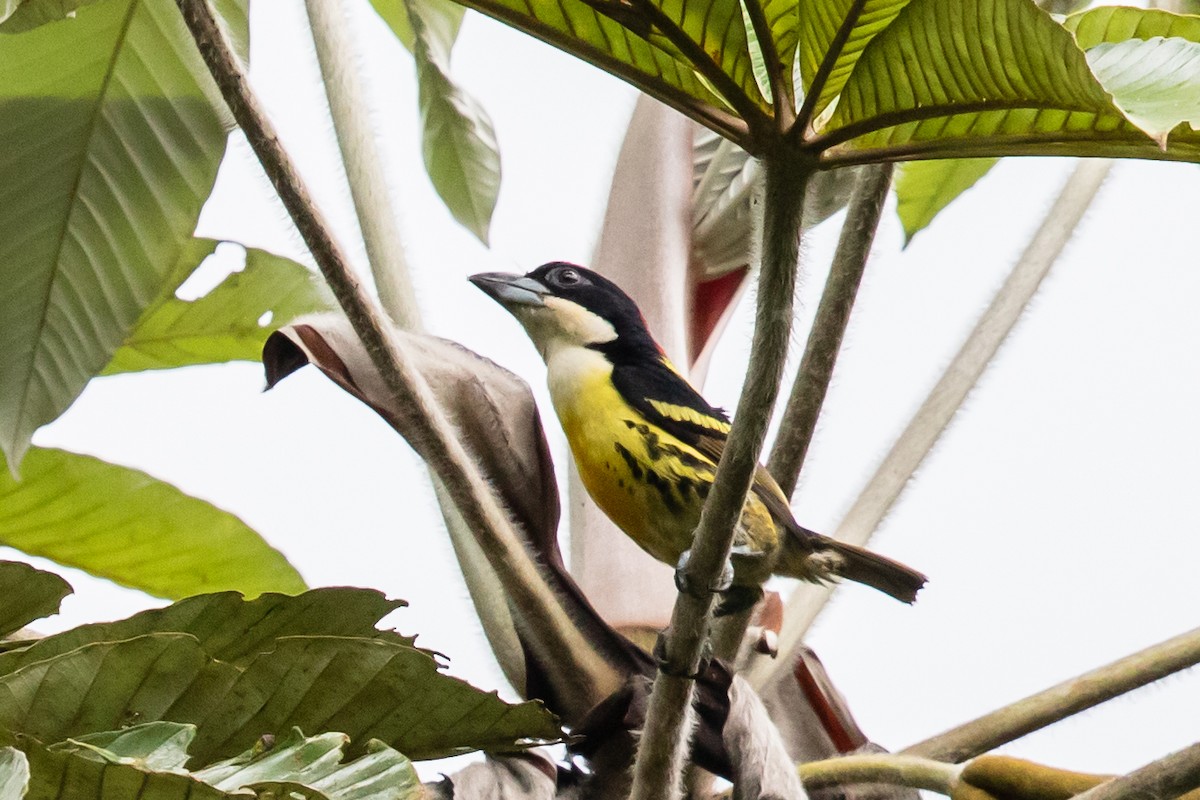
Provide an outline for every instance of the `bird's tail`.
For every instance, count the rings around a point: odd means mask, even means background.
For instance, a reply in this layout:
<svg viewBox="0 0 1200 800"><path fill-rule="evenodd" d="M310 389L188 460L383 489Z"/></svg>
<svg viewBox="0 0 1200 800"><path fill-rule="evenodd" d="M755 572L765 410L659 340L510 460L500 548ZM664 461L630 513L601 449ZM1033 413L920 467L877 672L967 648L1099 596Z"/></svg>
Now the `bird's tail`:
<svg viewBox="0 0 1200 800"><path fill-rule="evenodd" d="M905 603L912 603L927 580L926 575L903 564L860 547L838 541L823 535L805 531L809 535L802 538L792 536L787 539L780 562L776 567L777 573L793 577L818 581L841 578L869 586Z"/></svg>

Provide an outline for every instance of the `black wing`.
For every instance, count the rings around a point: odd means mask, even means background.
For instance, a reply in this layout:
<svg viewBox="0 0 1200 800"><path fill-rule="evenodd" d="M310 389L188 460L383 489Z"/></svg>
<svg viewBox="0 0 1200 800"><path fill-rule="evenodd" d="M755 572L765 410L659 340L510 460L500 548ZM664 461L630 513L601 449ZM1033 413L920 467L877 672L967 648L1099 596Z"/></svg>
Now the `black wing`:
<svg viewBox="0 0 1200 800"><path fill-rule="evenodd" d="M709 405L697 391L663 359L641 359L635 362L618 363L614 365L612 379L614 386L626 401L650 422L686 444L699 450L711 459L714 464L719 460L730 427L728 415L721 409Z"/></svg>

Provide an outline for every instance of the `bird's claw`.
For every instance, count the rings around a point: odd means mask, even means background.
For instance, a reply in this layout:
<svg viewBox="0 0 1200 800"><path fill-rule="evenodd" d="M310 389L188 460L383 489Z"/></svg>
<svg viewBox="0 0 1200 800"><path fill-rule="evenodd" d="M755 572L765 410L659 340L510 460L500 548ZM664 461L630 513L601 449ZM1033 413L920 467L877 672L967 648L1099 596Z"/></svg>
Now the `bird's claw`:
<svg viewBox="0 0 1200 800"><path fill-rule="evenodd" d="M694 681L699 679L706 666L713 656L712 642L706 638L703 642L698 670L690 673L685 669L678 668L671 665L667 657L667 636L670 631L663 631L658 634L652 653L658 668L661 672L672 677L683 678Z"/></svg>
<svg viewBox="0 0 1200 800"><path fill-rule="evenodd" d="M722 617L748 610L758 603L764 595L761 586L733 586L724 592L720 603L714 612L714 617Z"/></svg>
<svg viewBox="0 0 1200 800"><path fill-rule="evenodd" d="M734 574L734 568L731 560L727 559L720 574L714 582L706 587L697 586L696 583L688 573L687 568L691 558L691 549L682 552L677 564L674 575L675 584L678 591L698 599L703 599L712 594L727 592L732 585Z"/></svg>

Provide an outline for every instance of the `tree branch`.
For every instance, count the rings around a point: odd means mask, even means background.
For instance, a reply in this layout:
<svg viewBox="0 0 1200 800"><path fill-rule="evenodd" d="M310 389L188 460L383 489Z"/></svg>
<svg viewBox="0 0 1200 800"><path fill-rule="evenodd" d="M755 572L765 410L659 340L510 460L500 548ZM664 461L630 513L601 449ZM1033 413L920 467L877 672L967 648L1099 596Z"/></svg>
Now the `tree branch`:
<svg viewBox="0 0 1200 800"><path fill-rule="evenodd" d="M813 165L794 150L770 153L764 163L765 181L761 263L755 331L746 377L732 429L692 543L691 556L683 576L692 587L714 586L729 557L735 528L752 481L778 390L789 343L804 193ZM664 663L655 681L635 766L632 800L661 800L678 797L678 774L685 761L690 728L693 679L689 677L698 671L714 598L706 591L700 598L682 591L678 596L664 641Z"/></svg>
<svg viewBox="0 0 1200 800"><path fill-rule="evenodd" d="M547 612L535 634L545 637L563 658L571 657L579 671L575 678L580 693L616 691L621 680L568 616L529 555L499 502L456 436L431 391L399 347L391 330L355 275L274 130L249 87L246 76L206 0L176 0L185 21L215 81L322 272L388 388L398 402L414 410L413 443L444 482L447 491L469 526L487 538L487 553L518 605Z"/></svg>
<svg viewBox="0 0 1200 800"><path fill-rule="evenodd" d="M1200 786L1200 744L1194 744L1128 774L1106 782L1095 788L1077 795L1072 800L1158 800L1172 800Z"/></svg>
<svg viewBox="0 0 1200 800"><path fill-rule="evenodd" d="M858 496L836 531L835 538L860 546L867 542L981 376L1057 258L1098 191L1111 166L1109 161L1083 160L1076 167L1026 249L970 335ZM789 598L780 635L780 654L778 660L757 659L746 676L757 690L771 681L779 669L789 669L804 636L834 590L833 586L800 585Z"/></svg>
<svg viewBox="0 0 1200 800"><path fill-rule="evenodd" d="M768 468L788 497L792 495L813 436L820 411L827 393L836 361L890 186L893 169L889 163L864 167L857 180L826 284L768 463Z"/></svg>
<svg viewBox="0 0 1200 800"><path fill-rule="evenodd" d="M1200 663L1200 627L1061 683L907 748L901 753L957 763L969 759L1118 696Z"/></svg>

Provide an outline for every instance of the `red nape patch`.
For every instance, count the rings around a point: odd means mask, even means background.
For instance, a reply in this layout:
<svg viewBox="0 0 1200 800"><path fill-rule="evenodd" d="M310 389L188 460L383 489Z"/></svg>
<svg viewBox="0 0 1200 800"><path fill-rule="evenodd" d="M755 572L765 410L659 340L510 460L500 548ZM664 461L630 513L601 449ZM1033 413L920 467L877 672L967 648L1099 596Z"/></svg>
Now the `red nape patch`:
<svg viewBox="0 0 1200 800"><path fill-rule="evenodd" d="M733 301L749 271L748 267L742 267L710 280L696 282L693 287L693 300L689 334L689 365L694 365L715 332L723 316Z"/></svg>

